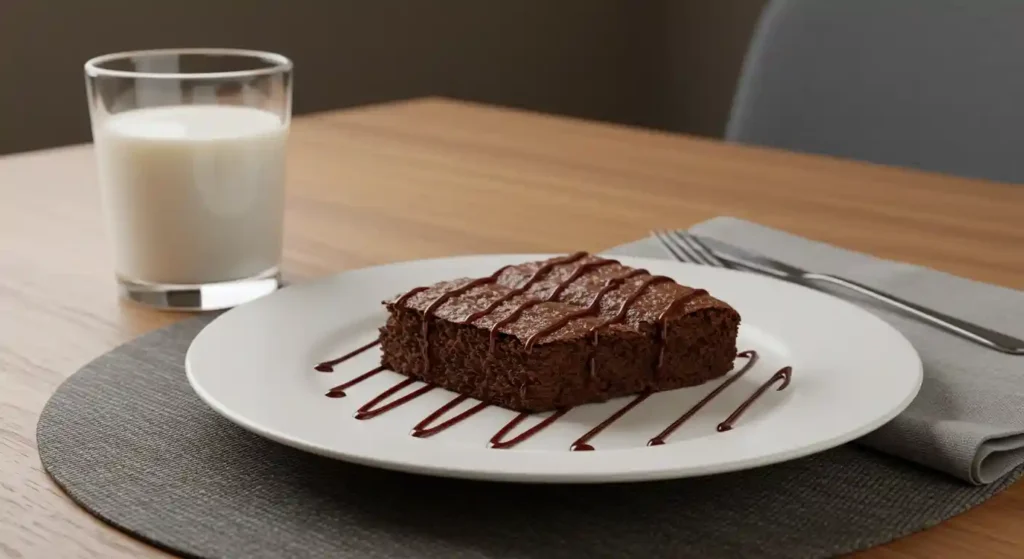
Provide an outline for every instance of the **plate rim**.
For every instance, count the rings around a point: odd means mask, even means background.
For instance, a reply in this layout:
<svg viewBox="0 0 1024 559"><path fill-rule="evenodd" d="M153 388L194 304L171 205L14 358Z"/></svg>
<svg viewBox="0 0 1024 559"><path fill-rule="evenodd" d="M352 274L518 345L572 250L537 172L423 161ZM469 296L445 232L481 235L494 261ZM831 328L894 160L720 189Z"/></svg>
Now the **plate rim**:
<svg viewBox="0 0 1024 559"><path fill-rule="evenodd" d="M185 369L188 382L199 398L216 413L242 429L277 443L324 457L381 469L438 477L512 483L536 483L581 484L638 482L722 474L785 462L825 451L850 442L883 426L904 411L918 395L923 381L923 363L915 347L900 331L886 321L855 304L835 295L768 276L737 270L715 268L720 272L755 277L784 284L790 288L812 293L812 297L826 297L867 318L897 339L915 360L913 387L898 405L873 420L837 436L796 448L716 466L713 471L680 473L670 468L597 474L568 471L537 473L483 471L471 468L458 468L393 461L356 455L306 441L258 424L231 409L205 390L196 378L193 369L194 348L213 325L244 308L265 304L267 300L287 291L309 289L339 281L343 276L355 273L387 273L388 269L410 266L492 259L526 262L559 256L565 253L479 253L406 260L355 268L287 286L271 294L225 311L206 324L190 343L185 356ZM709 267L667 259L613 254L608 256L625 260L704 268ZM602 449L601 455L652 450L648 448ZM606 252L597 252L594 256L606 256ZM567 455L592 454L566 452Z"/></svg>

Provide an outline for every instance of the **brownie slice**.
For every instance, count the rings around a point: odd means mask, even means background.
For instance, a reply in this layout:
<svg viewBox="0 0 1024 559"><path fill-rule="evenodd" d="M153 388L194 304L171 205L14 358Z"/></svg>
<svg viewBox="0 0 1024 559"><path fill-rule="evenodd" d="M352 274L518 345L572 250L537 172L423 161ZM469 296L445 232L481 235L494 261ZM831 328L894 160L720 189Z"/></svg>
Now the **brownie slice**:
<svg viewBox="0 0 1024 559"><path fill-rule="evenodd" d="M648 391L660 391L696 385L726 374L733 366L740 315L731 307L702 290L582 252L558 258L506 267L485 278L463 278L418 288L384 303L390 316L381 330L382 365L402 374L511 410L533 412L565 408Z"/></svg>

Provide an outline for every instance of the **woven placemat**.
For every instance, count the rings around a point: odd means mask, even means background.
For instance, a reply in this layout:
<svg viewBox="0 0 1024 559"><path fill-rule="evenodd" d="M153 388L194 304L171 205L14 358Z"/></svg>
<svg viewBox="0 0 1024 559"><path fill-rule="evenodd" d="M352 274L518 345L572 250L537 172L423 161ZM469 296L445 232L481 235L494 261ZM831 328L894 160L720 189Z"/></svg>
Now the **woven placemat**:
<svg viewBox="0 0 1024 559"><path fill-rule="evenodd" d="M934 525L988 499L1021 476L1022 468L994 484L980 487L851 444L804 459L738 473L679 481L587 486L520 485L440 479L371 469L308 454L265 440L232 425L201 402L188 385L183 368L184 355L193 337L214 317L204 315L145 335L96 359L67 380L48 402L38 423L37 440L43 466L72 499L104 521L162 548L194 557L293 557L454 559L463 558L740 557L819 558L870 547Z"/></svg>

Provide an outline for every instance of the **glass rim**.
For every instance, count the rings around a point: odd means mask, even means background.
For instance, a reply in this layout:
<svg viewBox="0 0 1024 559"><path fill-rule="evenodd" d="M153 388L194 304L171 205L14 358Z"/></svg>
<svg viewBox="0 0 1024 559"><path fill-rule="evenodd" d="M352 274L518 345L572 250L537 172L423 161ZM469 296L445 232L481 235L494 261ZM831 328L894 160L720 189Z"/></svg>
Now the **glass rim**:
<svg viewBox="0 0 1024 559"><path fill-rule="evenodd" d="M230 48L166 48L126 51L100 55L87 60L84 66L86 74L90 77L107 77L161 79L218 79L241 78L282 73L292 70L293 64L289 58L283 55L267 51ZM122 59L143 56L166 55L191 55L234 56L240 58L254 58L267 62L270 66L263 68L214 72L183 73L179 72L146 72L127 70L117 70L99 67L103 64Z"/></svg>

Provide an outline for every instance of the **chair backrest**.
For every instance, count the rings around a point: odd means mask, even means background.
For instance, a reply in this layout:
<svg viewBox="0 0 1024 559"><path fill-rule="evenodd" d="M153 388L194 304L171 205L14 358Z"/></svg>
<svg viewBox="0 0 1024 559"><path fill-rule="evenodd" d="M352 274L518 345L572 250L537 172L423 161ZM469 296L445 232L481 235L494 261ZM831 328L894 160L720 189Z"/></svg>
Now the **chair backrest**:
<svg viewBox="0 0 1024 559"><path fill-rule="evenodd" d="M1024 183L1024 0L774 0L763 11L746 58L726 132L726 140L1009 182Z"/></svg>

